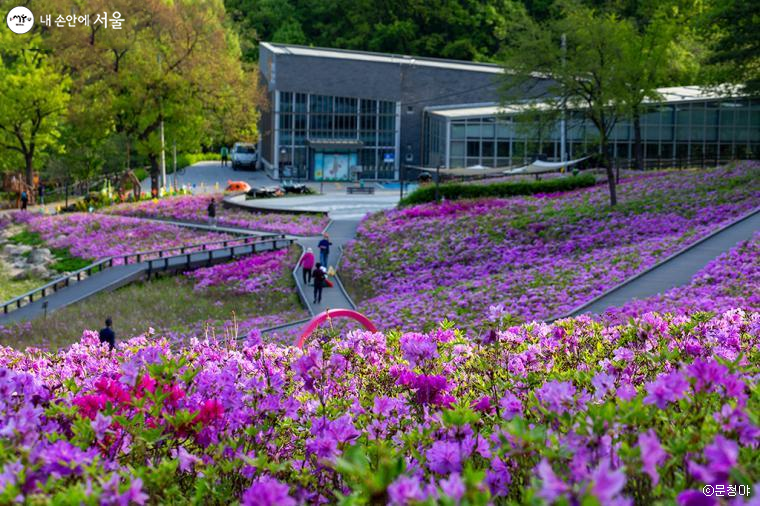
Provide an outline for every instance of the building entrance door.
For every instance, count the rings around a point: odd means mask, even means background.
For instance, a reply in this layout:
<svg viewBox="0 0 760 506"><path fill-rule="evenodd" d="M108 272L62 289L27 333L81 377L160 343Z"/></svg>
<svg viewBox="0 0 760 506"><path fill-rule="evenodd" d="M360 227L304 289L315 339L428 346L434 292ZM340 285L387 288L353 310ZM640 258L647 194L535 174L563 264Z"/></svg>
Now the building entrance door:
<svg viewBox="0 0 760 506"><path fill-rule="evenodd" d="M351 174L351 168L357 165L358 154L356 151L342 152L315 151L314 156L314 179L318 181L346 181L350 180Z"/></svg>

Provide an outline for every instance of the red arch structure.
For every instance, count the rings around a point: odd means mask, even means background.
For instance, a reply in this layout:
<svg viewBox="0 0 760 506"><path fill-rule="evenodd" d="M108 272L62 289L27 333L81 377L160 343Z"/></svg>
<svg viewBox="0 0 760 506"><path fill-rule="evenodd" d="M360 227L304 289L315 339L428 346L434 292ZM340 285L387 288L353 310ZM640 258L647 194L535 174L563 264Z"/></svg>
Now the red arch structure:
<svg viewBox="0 0 760 506"><path fill-rule="evenodd" d="M306 326L295 344L295 347L302 348L308 338L324 321L330 318L350 318L360 323L367 330L376 333L377 329L371 321L364 315L356 311L348 309L340 309L330 310L328 309L314 317Z"/></svg>

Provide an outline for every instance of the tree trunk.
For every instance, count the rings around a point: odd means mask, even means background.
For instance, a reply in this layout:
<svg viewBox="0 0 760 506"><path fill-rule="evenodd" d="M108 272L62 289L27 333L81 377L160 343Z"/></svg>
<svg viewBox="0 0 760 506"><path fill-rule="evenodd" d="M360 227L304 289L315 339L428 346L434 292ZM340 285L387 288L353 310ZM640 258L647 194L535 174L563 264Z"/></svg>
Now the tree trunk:
<svg viewBox="0 0 760 506"><path fill-rule="evenodd" d="M614 207L617 203L616 188L616 182L614 170L608 156L608 147L606 138L602 137L600 144L601 152L601 164L605 167L608 180L610 199L610 205Z"/></svg>
<svg viewBox="0 0 760 506"><path fill-rule="evenodd" d="M637 170L644 170L643 146L641 136L641 128L640 115L638 111L633 115L634 139L634 145L635 165Z"/></svg>
<svg viewBox="0 0 760 506"><path fill-rule="evenodd" d="M24 154L25 160L25 173L26 183L31 187L33 183L33 151L30 150Z"/></svg>
<svg viewBox="0 0 760 506"><path fill-rule="evenodd" d="M159 196L159 170L158 157L154 154L149 154L150 168L151 190L151 194L154 198Z"/></svg>

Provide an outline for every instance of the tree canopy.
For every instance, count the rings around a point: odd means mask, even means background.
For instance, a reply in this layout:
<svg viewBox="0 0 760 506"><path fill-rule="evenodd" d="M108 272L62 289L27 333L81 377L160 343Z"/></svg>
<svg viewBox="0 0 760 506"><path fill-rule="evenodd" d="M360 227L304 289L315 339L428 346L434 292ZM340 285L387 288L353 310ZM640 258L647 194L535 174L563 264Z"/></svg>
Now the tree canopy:
<svg viewBox="0 0 760 506"><path fill-rule="evenodd" d="M117 171L130 166L139 156L149 161L156 190L160 146L159 128L163 122L168 144L176 142L179 151L198 151L204 145L241 140L255 141L259 106L262 101L255 70L243 66L237 35L226 20L222 0L122 0L117 5L124 22L120 30L94 23L61 28L36 25L29 36L16 36L5 30L0 40L2 103L0 129L4 159L8 160L7 150L14 151L25 157L28 174L36 151L55 146L57 166L70 165L75 175L90 176L100 172ZM66 0L40 0L29 6L37 12L87 14L93 22L97 13L114 10L112 3L105 0L76 1Z"/></svg>

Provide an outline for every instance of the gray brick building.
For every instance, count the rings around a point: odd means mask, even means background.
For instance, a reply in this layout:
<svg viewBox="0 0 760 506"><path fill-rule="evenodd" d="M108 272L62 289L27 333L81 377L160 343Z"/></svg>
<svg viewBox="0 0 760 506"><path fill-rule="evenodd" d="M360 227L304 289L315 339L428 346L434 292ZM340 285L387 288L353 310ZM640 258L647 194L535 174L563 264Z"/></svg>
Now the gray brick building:
<svg viewBox="0 0 760 506"><path fill-rule="evenodd" d="M552 81L535 75L521 90L511 90L509 96L519 98L510 104L500 104L502 69L496 65L416 57L264 43L260 44L260 66L271 106L262 116L260 159L272 176L283 178L297 177L320 180L374 179L397 180L401 163L408 167L516 167L540 157L558 162L597 153L599 133L580 110L567 110L563 140L559 122L530 122L530 116L523 116L526 106L552 107L545 100ZM707 165L760 156L760 97L744 96L739 88L728 93L692 86L660 88L658 100L648 103L641 118L642 151L646 167ZM633 127L629 119L620 117L611 134L608 154L617 166L631 166L635 155Z"/></svg>
<svg viewBox="0 0 760 506"><path fill-rule="evenodd" d="M343 180L357 176L363 179L398 179L399 164L417 166L429 163L424 128L428 108L499 102L501 66L488 64L333 49L316 48L270 43L260 43L260 68L269 100L269 109L262 114L260 160L272 176L284 178L298 176L318 180ZM525 98L537 98L545 93L548 86L546 79L536 78L522 91Z"/></svg>

